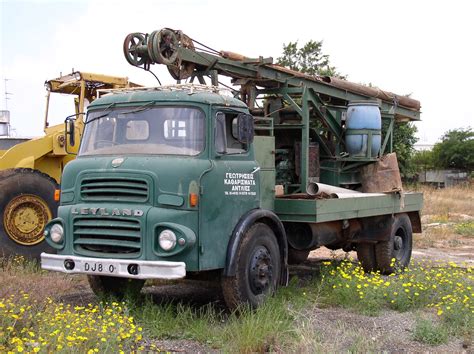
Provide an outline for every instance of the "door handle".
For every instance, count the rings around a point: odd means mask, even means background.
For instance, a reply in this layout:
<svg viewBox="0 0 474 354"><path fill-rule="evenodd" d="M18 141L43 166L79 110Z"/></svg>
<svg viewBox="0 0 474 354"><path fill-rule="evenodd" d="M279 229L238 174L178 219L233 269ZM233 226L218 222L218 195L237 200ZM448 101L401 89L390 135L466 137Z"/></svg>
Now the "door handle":
<svg viewBox="0 0 474 354"><path fill-rule="evenodd" d="M262 168L258 167L255 167L253 171L250 173L253 174L257 172Z"/></svg>

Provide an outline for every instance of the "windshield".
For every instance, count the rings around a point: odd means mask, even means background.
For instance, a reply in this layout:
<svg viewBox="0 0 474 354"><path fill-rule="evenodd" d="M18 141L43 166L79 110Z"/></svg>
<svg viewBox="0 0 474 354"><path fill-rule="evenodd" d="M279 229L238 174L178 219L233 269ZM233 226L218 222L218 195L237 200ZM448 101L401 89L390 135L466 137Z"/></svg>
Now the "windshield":
<svg viewBox="0 0 474 354"><path fill-rule="evenodd" d="M191 156L196 155L203 151L205 142L204 137L204 113L200 109L184 107L151 107L146 105L141 107L92 111L88 114L82 142L79 155L142 154L185 155Z"/></svg>

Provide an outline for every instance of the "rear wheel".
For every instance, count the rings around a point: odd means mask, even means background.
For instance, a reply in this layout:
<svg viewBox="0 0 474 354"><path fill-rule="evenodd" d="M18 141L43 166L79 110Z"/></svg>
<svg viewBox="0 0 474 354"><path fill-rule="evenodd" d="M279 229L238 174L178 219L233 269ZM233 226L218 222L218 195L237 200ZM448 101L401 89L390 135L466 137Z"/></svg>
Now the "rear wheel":
<svg viewBox="0 0 474 354"><path fill-rule="evenodd" d="M378 268L382 274L390 274L397 270L407 267L410 261L412 250L412 228L410 220L407 214L400 214L395 217L392 225L390 237L388 241L380 242L375 245L375 256Z"/></svg>
<svg viewBox="0 0 474 354"><path fill-rule="evenodd" d="M88 275L88 281L91 288L94 293L98 296L113 296L118 298L122 298L126 295L129 295L133 297L137 296L140 292L144 285L145 281L146 280L103 276Z"/></svg>
<svg viewBox="0 0 474 354"><path fill-rule="evenodd" d="M42 252L55 252L52 248L46 244L43 233L44 228L48 221L57 216L58 203L54 199L55 190L59 188L52 178L36 170L22 168L0 171L0 213L1 217L0 224L0 255L6 256L15 255L22 255L27 257L38 258Z"/></svg>
<svg viewBox="0 0 474 354"><path fill-rule="evenodd" d="M265 224L261 223L257 223L246 232L241 241L237 253L236 260L237 264L235 276L229 277L223 277L222 282L223 293L226 304L230 309L234 309L240 305L245 303L254 308L263 302L266 298L274 293L279 284L281 272L281 259L280 252L277 240L271 228Z"/></svg>

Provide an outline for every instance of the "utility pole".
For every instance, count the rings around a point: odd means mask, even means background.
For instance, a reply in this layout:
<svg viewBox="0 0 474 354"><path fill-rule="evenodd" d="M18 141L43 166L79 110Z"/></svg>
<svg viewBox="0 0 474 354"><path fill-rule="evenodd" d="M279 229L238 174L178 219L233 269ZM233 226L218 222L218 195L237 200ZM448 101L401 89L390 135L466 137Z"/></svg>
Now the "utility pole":
<svg viewBox="0 0 474 354"><path fill-rule="evenodd" d="M10 113L8 110L8 100L11 98L8 96L13 94L7 91L7 81L11 80L6 78L4 80L4 88L5 88L4 92L5 98L4 96L5 102L5 110L1 110L0 113L0 135L9 137L10 135Z"/></svg>
<svg viewBox="0 0 474 354"><path fill-rule="evenodd" d="M7 81L10 81L11 79L6 78L4 79L5 97L5 110L8 110L8 105L9 95L12 95L12 93L8 92L7 89Z"/></svg>

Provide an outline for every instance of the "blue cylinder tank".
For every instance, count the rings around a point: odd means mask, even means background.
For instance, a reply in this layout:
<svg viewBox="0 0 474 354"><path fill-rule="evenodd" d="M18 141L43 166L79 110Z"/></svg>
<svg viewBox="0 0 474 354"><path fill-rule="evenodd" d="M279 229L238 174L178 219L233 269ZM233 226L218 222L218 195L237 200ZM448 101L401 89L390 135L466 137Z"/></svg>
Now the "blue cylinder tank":
<svg viewBox="0 0 474 354"><path fill-rule="evenodd" d="M381 128L382 126L381 115L378 103L371 101L353 101L348 104L346 120L346 127L345 140L347 152L352 156L357 157L376 157L380 151L381 143ZM369 134L371 137L370 152L370 156L369 156Z"/></svg>

